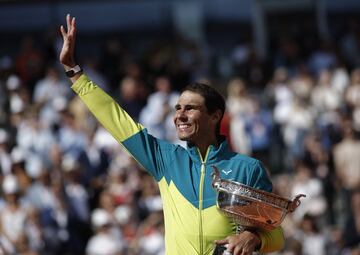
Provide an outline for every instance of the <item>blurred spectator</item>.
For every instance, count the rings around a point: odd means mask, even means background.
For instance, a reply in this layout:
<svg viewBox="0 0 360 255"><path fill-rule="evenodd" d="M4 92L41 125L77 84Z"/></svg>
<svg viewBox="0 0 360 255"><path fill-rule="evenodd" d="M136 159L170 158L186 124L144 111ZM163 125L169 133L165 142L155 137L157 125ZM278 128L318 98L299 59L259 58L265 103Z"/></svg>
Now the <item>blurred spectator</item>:
<svg viewBox="0 0 360 255"><path fill-rule="evenodd" d="M312 77L308 72L308 71L303 68L299 68L299 70L290 81L289 83L290 87L293 92L294 96L304 101L305 102L309 102L313 92L314 81Z"/></svg>
<svg viewBox="0 0 360 255"><path fill-rule="evenodd" d="M347 71L344 67L338 66L340 67L335 68L333 71L331 83L331 87L333 88L341 94L342 97L347 88L350 84L350 79L349 75Z"/></svg>
<svg viewBox="0 0 360 255"><path fill-rule="evenodd" d="M251 100L249 97L246 86L245 81L240 78L235 78L231 80L230 80L227 86L227 109L231 117L238 115L242 116L242 117L247 114L250 110L252 106Z"/></svg>
<svg viewBox="0 0 360 255"><path fill-rule="evenodd" d="M84 250L90 234L90 230L89 225L91 212L89 206L89 197L88 193L84 187L81 182L81 173L82 169L77 160L73 155L68 154L63 157L62 162L62 169L64 172L64 188L65 196L67 204L68 222L69 240L69 246L70 250L80 253Z"/></svg>
<svg viewBox="0 0 360 255"><path fill-rule="evenodd" d="M68 103L67 108L74 116L74 117L76 124L75 124L78 128L82 130L95 129L98 125L90 114L90 113L86 107L78 97L73 97ZM65 108L59 108L57 109L61 112Z"/></svg>
<svg viewBox="0 0 360 255"><path fill-rule="evenodd" d="M315 178L312 174L310 169L306 165L299 163L300 164L296 167L296 171L292 185L291 196L294 197L298 194L305 194L307 198L303 200L301 206L293 213L295 221L299 222L299 221L303 220L305 215L309 215L318 219L320 219L324 214L327 208L326 201L324 197L324 192L322 184L319 179ZM314 254L313 252L308 254Z"/></svg>
<svg viewBox="0 0 360 255"><path fill-rule="evenodd" d="M58 109L63 109L66 105L70 90L69 86L66 82L62 80L58 71L54 66L48 67L44 78L38 81L35 86L33 98L35 105L39 110L40 115L39 119L46 127L50 127L54 124L59 122L59 118Z"/></svg>
<svg viewBox="0 0 360 255"><path fill-rule="evenodd" d="M358 22L354 20L350 20L346 34L342 37L339 45L342 54L347 62L351 68L355 68L359 66L360 62L359 63L360 51L359 45L360 39L360 31Z"/></svg>
<svg viewBox="0 0 360 255"><path fill-rule="evenodd" d="M101 209L96 209L92 214L91 219L92 225L94 229L96 234L92 236L87 245L86 250L86 255L119 255L124 254L120 251L122 251L123 247L122 241L117 238L111 232L111 222L110 215L105 210Z"/></svg>
<svg viewBox="0 0 360 255"><path fill-rule="evenodd" d="M313 255L311 254L323 255L327 254L326 247L327 238L326 238L325 234L320 232L318 227L317 226L316 220L313 216L305 215L300 224L300 231L296 234L296 238L300 240L302 244L302 254L305 255Z"/></svg>
<svg viewBox="0 0 360 255"><path fill-rule="evenodd" d="M336 195L335 191L335 187L333 186L334 178L333 174L333 170L331 166L331 157L326 149L325 145L322 142L320 133L309 132L304 139L304 156L302 160L311 169L312 175L316 178L322 183L323 189L323 193L325 197L328 208L325 213L323 220L330 224L334 224L335 214L334 207Z"/></svg>
<svg viewBox="0 0 360 255"><path fill-rule="evenodd" d="M247 78L249 85L255 89L260 90L262 90L266 81L267 77L266 68L267 67L265 62L263 61L265 60L260 59L257 52L256 51L252 51L250 55L249 61L248 64L248 71Z"/></svg>
<svg viewBox="0 0 360 255"><path fill-rule="evenodd" d="M33 206L38 209L43 209L48 207L52 207L54 204L54 199L52 196L50 189L50 177L42 162L40 158L35 154L29 159L26 165L26 170L27 174L33 181L26 191L26 197Z"/></svg>
<svg viewBox="0 0 360 255"><path fill-rule="evenodd" d="M301 101L301 99L295 98L288 110L288 112L283 112L282 121L282 131L283 139L287 148L287 162L285 162L288 167L292 167L295 160L300 158L303 156L304 152L303 140L306 134L313 126L314 117L311 111L310 107L307 106L305 102Z"/></svg>
<svg viewBox="0 0 360 255"><path fill-rule="evenodd" d="M360 185L360 173L359 169L360 161L360 142L355 138L355 134L352 125L351 120L345 119L342 124L343 124L343 139L341 142L334 146L333 152L334 160L335 172L337 180L336 184L337 194L337 202L336 213L340 215L336 218L338 225L343 226L350 213L350 201L351 191L357 189Z"/></svg>
<svg viewBox="0 0 360 255"><path fill-rule="evenodd" d="M141 91L140 86L142 86L141 83L134 78L130 77L126 77L120 82L119 89L120 89L118 99L124 110L137 121L139 118L140 113L144 105L141 99Z"/></svg>
<svg viewBox="0 0 360 255"><path fill-rule="evenodd" d="M39 162L39 156L35 154L28 153L20 148L18 147L14 147L11 151L11 161L12 159L11 173L15 175L17 179L20 189L21 194L24 195L27 191L31 184L31 180L30 177L33 172L34 172L34 166L38 165L33 163Z"/></svg>
<svg viewBox="0 0 360 255"><path fill-rule="evenodd" d="M0 210L0 230L3 253L8 254L12 254L30 252L31 250L29 243L31 236L27 236L27 234L31 234L27 230L28 226L29 208L26 208L20 199L21 198L19 186L17 179L14 175L6 175L3 180L2 185L2 190L4 194L4 199L5 203ZM34 247L38 249L41 247ZM35 252L37 250L32 250Z"/></svg>
<svg viewBox="0 0 360 255"><path fill-rule="evenodd" d="M333 111L340 108L341 102L342 104L342 99L341 94L339 94L337 90L331 86L331 72L327 70L323 70L319 73L319 77L318 82L314 89L312 93L312 104L314 105L315 109L321 113L329 111Z"/></svg>
<svg viewBox="0 0 360 255"><path fill-rule="evenodd" d="M144 170L141 174L141 186L139 189L139 191L141 195L138 201L138 205L139 209L138 211L140 219L145 219L149 215L154 212L162 211L162 201L161 199L159 190L157 186L153 181L151 176L147 175L145 171Z"/></svg>
<svg viewBox="0 0 360 255"><path fill-rule="evenodd" d="M249 60L251 54L254 49L253 50L253 45L251 39L248 35L245 35L243 40L239 40L234 47L231 53L230 57L232 61L235 75L242 77L246 77L247 64Z"/></svg>
<svg viewBox="0 0 360 255"><path fill-rule="evenodd" d="M347 88L345 96L346 103L352 108L359 108L360 106L360 69L356 69L351 72L351 82L349 87Z"/></svg>
<svg viewBox="0 0 360 255"><path fill-rule="evenodd" d="M124 71L122 68L125 64L125 59L127 54L125 49L121 42L117 38L113 37L105 41L105 45L103 49L104 49L101 57L101 62L102 72L109 80L109 88L114 91L118 82L122 78Z"/></svg>
<svg viewBox="0 0 360 255"><path fill-rule="evenodd" d="M149 133L158 138L163 139L168 141L180 143L177 137L176 131L173 122L173 116L175 108L179 95L177 92L172 92L171 84L169 78L164 76L156 77L155 84L155 92L149 96L147 104L140 113L139 121L148 129Z"/></svg>
<svg viewBox="0 0 360 255"><path fill-rule="evenodd" d="M124 74L124 78L127 77L137 80L138 80L142 79L145 74L142 73L142 69L140 65L137 62L128 60L128 62L124 63L124 71L123 69Z"/></svg>
<svg viewBox="0 0 360 255"><path fill-rule="evenodd" d="M128 252L124 254L136 254L135 250L137 249L137 244L139 236L137 236L137 233L140 222L139 222L137 217L136 217L134 208L132 206L128 205L121 205L116 207L116 209L114 213L115 218L117 226L118 226L121 232L123 241L125 245L125 248Z"/></svg>
<svg viewBox="0 0 360 255"><path fill-rule="evenodd" d="M264 103L271 108L272 112L272 116L274 127L272 137L272 148L270 157L271 159L271 166L274 171L283 171L285 166L286 165L290 165L288 161L283 160L287 158L288 151L285 144L284 131L284 126L287 120L291 108L293 103L294 93L290 84L289 74L287 69L283 67L279 67L274 70L273 77L266 86L264 94L262 96Z"/></svg>
<svg viewBox="0 0 360 255"><path fill-rule="evenodd" d="M322 41L319 48L313 52L308 61L309 70L315 75L319 75L319 73L323 70L329 70L335 67L337 63L337 59L334 50L333 46L330 42Z"/></svg>
<svg viewBox="0 0 360 255"><path fill-rule="evenodd" d="M61 111L61 119L57 137L59 145L61 150L64 154L69 153L73 153L74 157L78 157L83 150L84 152L86 145L86 135L83 130L80 129L77 125L77 123L73 114L67 110Z"/></svg>
<svg viewBox="0 0 360 255"><path fill-rule="evenodd" d="M321 179L325 178L330 174L329 165L329 156L322 143L320 134L312 132L309 132L304 139L304 155L303 159L306 164L311 168L313 173L316 177Z"/></svg>
<svg viewBox="0 0 360 255"><path fill-rule="evenodd" d="M287 115L291 107L294 95L289 85L288 78L288 74L287 69L283 68L279 68L274 71L273 78L267 86L266 90L268 97L272 99L271 102L274 108L274 119L278 124L282 125L285 121Z"/></svg>
<svg viewBox="0 0 360 255"><path fill-rule="evenodd" d="M301 51L299 43L295 40L291 38L287 37L283 37L278 40L278 47L276 48L276 52L274 58L273 56L274 67L277 69L281 67L285 68L289 71L290 75L292 75L298 71L298 67L301 63L302 59Z"/></svg>
<svg viewBox="0 0 360 255"><path fill-rule="evenodd" d="M81 176L82 182L87 188L89 193L90 205L93 208L95 205L99 195L101 191L104 187L104 183L107 178L108 169L109 165L110 155L105 149L98 146L95 142L94 137L96 133L96 129L88 128L86 135L87 135L86 147L80 152L78 160L83 170Z"/></svg>
<svg viewBox="0 0 360 255"><path fill-rule="evenodd" d="M30 114L26 117L22 118L22 121L20 125L18 125L16 140L19 148L30 155L33 153L41 158L39 159L45 163L43 164L48 164L48 158L50 149L56 141L50 129L41 122L35 112L35 117Z"/></svg>
<svg viewBox="0 0 360 255"><path fill-rule="evenodd" d="M139 180L137 180L136 172L141 170L134 169L130 166L126 167L120 168L117 172L113 171L110 173L108 189L112 196L114 200L116 205L125 205L133 203L135 198L135 192L138 188L137 185L139 185Z"/></svg>
<svg viewBox="0 0 360 255"><path fill-rule="evenodd" d="M294 238L290 238L286 240L284 251L280 254L289 255L300 255L304 254L302 252L303 246L302 248L302 243Z"/></svg>
<svg viewBox="0 0 360 255"><path fill-rule="evenodd" d="M352 112L352 116L355 130L359 132L360 130L360 69L356 69L352 71L351 76L351 83L349 87L347 89L345 95L345 99L348 106Z"/></svg>
<svg viewBox="0 0 360 255"><path fill-rule="evenodd" d="M22 81L20 79L17 75L10 75L6 82L6 87L8 91L8 101L11 114L12 113L16 114L22 112L26 109L28 108L30 101L29 95L27 89L23 87Z"/></svg>
<svg viewBox="0 0 360 255"><path fill-rule="evenodd" d="M41 77L43 71L44 65L44 57L42 52L35 46L34 39L32 36L27 36L22 40L22 44L20 48L19 52L16 58L16 70L19 75L25 86L30 92L32 94L33 89L37 80Z"/></svg>
<svg viewBox="0 0 360 255"><path fill-rule="evenodd" d="M164 230L162 214L156 213L151 213L142 223L138 231L139 238L138 245L137 249L139 254L148 255L165 255L165 249Z"/></svg>
<svg viewBox="0 0 360 255"><path fill-rule="evenodd" d="M244 119L246 114L250 111L251 107L251 101L247 93L245 83L242 79L238 78L233 78L228 84L227 88L227 92L228 96L226 102L227 110L229 114L230 122L230 130L231 144L234 150L239 153L250 155L251 151L250 139L247 135L245 128L245 123Z"/></svg>
<svg viewBox="0 0 360 255"><path fill-rule="evenodd" d="M101 84L103 90L104 89L105 91L109 91L109 88L107 80L101 72L99 72L98 62L95 57L87 57L84 61L83 68L84 72L86 72L96 84Z"/></svg>
<svg viewBox="0 0 360 255"><path fill-rule="evenodd" d="M73 223L69 219L68 211L68 206L65 198L65 194L63 184L63 180L54 174L55 175L49 175L49 177L45 177L51 180L50 187L47 182L44 190L46 195L41 195L42 198L47 197L52 199L47 201L46 207L39 210L40 217L43 233L42 237L44 244L43 253L48 254L53 254L58 255L66 253L71 247L68 242L69 242L69 229L72 227L69 225Z"/></svg>
<svg viewBox="0 0 360 255"><path fill-rule="evenodd" d="M334 157L335 171L338 179L338 183L346 190L354 190L360 186L360 173L359 169L360 163L360 141L356 139L352 124L350 120L343 120L343 140L335 146L333 151Z"/></svg>
<svg viewBox="0 0 360 255"><path fill-rule="evenodd" d="M1 174L5 175L10 173L11 169L11 160L9 152L8 141L8 134L5 129L0 129L0 166Z"/></svg>
<svg viewBox="0 0 360 255"><path fill-rule="evenodd" d="M269 159L268 157L270 148L271 136L272 132L273 124L272 116L270 111L260 106L260 104L254 97L251 102L251 106L250 110L244 117L245 125L245 129L248 136L250 140L250 144L252 152L252 156L262 161L266 167L269 163Z"/></svg>
<svg viewBox="0 0 360 255"><path fill-rule="evenodd" d="M343 236L344 245L347 249L352 250L352 254L356 254L360 252L360 245L359 247L360 241L360 190L359 189L355 190L354 190L351 196L351 202L350 207L351 205L351 211L347 219L345 227L342 234Z"/></svg>

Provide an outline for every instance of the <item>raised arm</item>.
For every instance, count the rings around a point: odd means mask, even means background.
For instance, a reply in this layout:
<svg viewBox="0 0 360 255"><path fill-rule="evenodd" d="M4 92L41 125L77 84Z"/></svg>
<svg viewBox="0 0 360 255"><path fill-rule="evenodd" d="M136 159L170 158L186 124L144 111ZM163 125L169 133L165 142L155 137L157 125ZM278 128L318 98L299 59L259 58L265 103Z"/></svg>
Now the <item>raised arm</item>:
<svg viewBox="0 0 360 255"><path fill-rule="evenodd" d="M164 156L158 151L173 149L173 145L159 140L148 134L145 128L140 124L134 121L109 94L105 92L85 75L76 63L74 55L75 49L76 27L75 18L68 14L66 17L67 29L61 26L60 29L63 39L63 46L60 55L60 60L73 84L71 87L85 104L95 117L109 132L144 168L154 176L156 180L160 180L163 176L163 172L168 161L168 157L169 153Z"/></svg>

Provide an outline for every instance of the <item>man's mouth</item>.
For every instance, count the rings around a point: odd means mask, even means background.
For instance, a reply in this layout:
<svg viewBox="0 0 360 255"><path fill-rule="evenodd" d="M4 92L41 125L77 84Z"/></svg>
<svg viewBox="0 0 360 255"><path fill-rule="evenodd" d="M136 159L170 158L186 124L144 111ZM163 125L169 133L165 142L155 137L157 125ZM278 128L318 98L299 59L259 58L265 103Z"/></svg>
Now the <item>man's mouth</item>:
<svg viewBox="0 0 360 255"><path fill-rule="evenodd" d="M181 130L185 130L191 126L190 124L178 124L178 129Z"/></svg>

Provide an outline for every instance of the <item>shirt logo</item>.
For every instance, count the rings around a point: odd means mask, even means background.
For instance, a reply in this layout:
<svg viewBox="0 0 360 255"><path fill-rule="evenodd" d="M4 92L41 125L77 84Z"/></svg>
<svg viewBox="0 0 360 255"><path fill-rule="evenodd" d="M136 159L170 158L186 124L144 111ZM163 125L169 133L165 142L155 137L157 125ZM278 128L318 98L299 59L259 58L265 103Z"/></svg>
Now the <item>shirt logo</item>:
<svg viewBox="0 0 360 255"><path fill-rule="evenodd" d="M223 168L222 172L226 175L227 175L233 171L231 169L227 170L224 170Z"/></svg>

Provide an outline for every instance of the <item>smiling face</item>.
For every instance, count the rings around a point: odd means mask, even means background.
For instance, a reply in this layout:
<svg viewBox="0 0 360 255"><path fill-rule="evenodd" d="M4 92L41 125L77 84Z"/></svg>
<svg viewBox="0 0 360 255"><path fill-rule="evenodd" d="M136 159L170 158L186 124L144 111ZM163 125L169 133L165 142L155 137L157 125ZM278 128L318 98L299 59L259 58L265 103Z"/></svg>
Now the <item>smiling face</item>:
<svg viewBox="0 0 360 255"><path fill-rule="evenodd" d="M174 123L175 124L179 139L185 141L189 142L199 147L206 146L212 143L216 143L216 124L221 118L219 113L217 112L210 114L208 112L205 105L205 99L199 94L194 92L188 91L184 91L181 95L175 108Z"/></svg>

